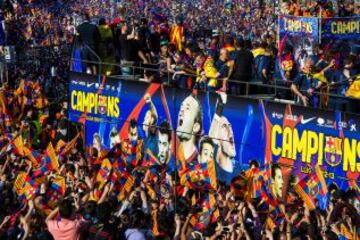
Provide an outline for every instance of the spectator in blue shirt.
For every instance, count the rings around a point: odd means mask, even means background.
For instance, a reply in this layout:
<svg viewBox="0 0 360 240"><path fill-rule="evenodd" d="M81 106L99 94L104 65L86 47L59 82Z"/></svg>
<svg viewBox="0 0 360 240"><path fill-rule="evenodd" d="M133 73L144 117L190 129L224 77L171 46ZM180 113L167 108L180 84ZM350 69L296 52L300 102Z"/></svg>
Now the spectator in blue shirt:
<svg viewBox="0 0 360 240"><path fill-rule="evenodd" d="M253 50L253 52L255 65L255 69L256 81L260 81L264 84L269 84L269 77L271 62L270 54L266 51L267 45L264 41L263 43L259 44L260 45Z"/></svg>
<svg viewBox="0 0 360 240"><path fill-rule="evenodd" d="M318 105L318 98L316 93L315 92L321 87L322 83L322 82L318 81L312 77L311 70L313 63L312 61L309 57L305 62L304 66L301 70L296 76L292 84L291 85L291 89L295 94L298 98L298 101L301 101L304 106L310 106L317 107Z"/></svg>
<svg viewBox="0 0 360 240"><path fill-rule="evenodd" d="M351 103L350 99L344 98L346 97L346 93L353 81L352 77L356 75L356 70L352 67L354 66L353 62L351 58L348 58L344 60L344 67L338 70L334 75L333 79L331 83L335 89L336 90L336 94L342 96L336 98L335 108L338 110L343 111L350 111L351 109Z"/></svg>

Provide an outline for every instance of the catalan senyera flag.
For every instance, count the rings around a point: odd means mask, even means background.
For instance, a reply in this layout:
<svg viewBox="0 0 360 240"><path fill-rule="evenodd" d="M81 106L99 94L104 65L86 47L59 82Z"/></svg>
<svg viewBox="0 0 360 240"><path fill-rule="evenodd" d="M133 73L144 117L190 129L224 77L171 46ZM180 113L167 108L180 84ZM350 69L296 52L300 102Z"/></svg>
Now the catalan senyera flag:
<svg viewBox="0 0 360 240"><path fill-rule="evenodd" d="M19 85L17 89L15 90L15 94L18 95L22 94L24 91L25 85L25 81L22 79L19 83Z"/></svg>
<svg viewBox="0 0 360 240"><path fill-rule="evenodd" d="M329 92L330 88L328 84L329 81L327 79L324 73L323 72L319 72L319 73L312 74L313 79L315 79L323 83L323 85L320 90L322 94L321 95L321 102L323 106L327 106L328 105L329 97Z"/></svg>
<svg viewBox="0 0 360 240"><path fill-rule="evenodd" d="M56 145L55 150L56 152L60 153L65 146L66 146L66 142L62 141L64 140L59 140Z"/></svg>
<svg viewBox="0 0 360 240"><path fill-rule="evenodd" d="M177 50L182 51L183 48L182 43L184 33L184 29L183 27L178 25L175 25L171 27L170 32L170 40L175 46Z"/></svg>
<svg viewBox="0 0 360 240"><path fill-rule="evenodd" d="M268 217L266 220L265 225L266 223L267 229L268 227L271 231L275 231L273 230L277 227L276 226L275 222L271 219L273 218Z"/></svg>
<svg viewBox="0 0 360 240"><path fill-rule="evenodd" d="M159 236L160 234L158 226L158 210L154 210L151 212L152 220L152 231L154 236Z"/></svg>
<svg viewBox="0 0 360 240"><path fill-rule="evenodd" d="M25 148L23 139L21 135L20 135L16 137L13 142L14 148L15 146L16 153L20 155L20 156L24 156L25 155L24 152L24 148Z"/></svg>
<svg viewBox="0 0 360 240"><path fill-rule="evenodd" d="M41 96L35 99L34 107L38 109L42 109L48 105L48 103L49 103L47 98L42 94L41 95Z"/></svg>
<svg viewBox="0 0 360 240"><path fill-rule="evenodd" d="M33 151L26 147L23 147L23 151L25 156L32 162L33 166L38 166L41 161L42 157L42 156L39 152Z"/></svg>
<svg viewBox="0 0 360 240"><path fill-rule="evenodd" d="M78 133L70 142L66 144L64 148L60 153L61 156L66 155L71 149L75 148L77 141L80 136L80 133Z"/></svg>
<svg viewBox="0 0 360 240"><path fill-rule="evenodd" d="M340 234L339 239L355 240L359 239L358 238L357 239L358 235L355 230L354 233L350 231L346 225L342 223L340 226Z"/></svg>
<svg viewBox="0 0 360 240"><path fill-rule="evenodd" d="M15 91L15 95L17 96L17 100L20 105L21 105L22 112L22 114L24 110L24 106L27 104L29 105L31 102L27 95L29 93L30 89L31 85L32 87L32 82L27 80L23 80L25 79L21 80L18 87Z"/></svg>
<svg viewBox="0 0 360 240"><path fill-rule="evenodd" d="M36 191L36 186L33 186L30 184L31 180L29 176L24 172L20 172L17 177L14 183L14 189L20 199L25 199L29 200L35 195Z"/></svg>
<svg viewBox="0 0 360 240"><path fill-rule="evenodd" d="M6 113L7 112L6 101L5 91L4 90L0 90L0 106L2 110Z"/></svg>
<svg viewBox="0 0 360 240"><path fill-rule="evenodd" d="M30 24L28 24L26 28L23 32L23 34L26 40L29 40L32 36L33 31L32 30L32 25Z"/></svg>
<svg viewBox="0 0 360 240"><path fill-rule="evenodd" d="M154 189L151 185L147 184L146 186L147 192L151 199L155 200L157 197L156 191Z"/></svg>
<svg viewBox="0 0 360 240"><path fill-rule="evenodd" d="M248 170L233 178L230 185L230 189L234 195L234 196L239 197L245 197L245 199L250 200L248 199L256 198L260 196L260 193L257 193L257 189L259 188L259 173L263 174L264 173L260 172L259 168L252 168Z"/></svg>
<svg viewBox="0 0 360 240"><path fill-rule="evenodd" d="M54 150L52 143L49 143L48 148L47 146L46 152L49 157L51 161L52 169L56 171L59 171L59 165L60 167L58 160L58 158L55 152L55 148Z"/></svg>
<svg viewBox="0 0 360 240"><path fill-rule="evenodd" d="M24 183L25 185L25 181L27 174L24 172L19 172L16 179L15 178L14 184L14 188L15 192L19 195L19 193L21 193Z"/></svg>
<svg viewBox="0 0 360 240"><path fill-rule="evenodd" d="M95 190L94 188L94 190L90 192L90 195L89 200L92 201L98 202L100 200L102 193L97 187Z"/></svg>

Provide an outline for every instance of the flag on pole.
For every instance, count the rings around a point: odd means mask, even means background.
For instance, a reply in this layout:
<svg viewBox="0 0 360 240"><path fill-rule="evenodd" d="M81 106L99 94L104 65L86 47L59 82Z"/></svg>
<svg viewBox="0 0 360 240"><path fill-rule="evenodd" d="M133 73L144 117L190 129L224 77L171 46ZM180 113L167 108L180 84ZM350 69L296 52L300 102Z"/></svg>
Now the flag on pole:
<svg viewBox="0 0 360 240"><path fill-rule="evenodd" d="M300 197L304 202L309 209L309 210L313 210L316 208L314 200L311 196L310 193L312 188L312 184L311 179L309 176L310 175L306 175L298 184L294 185L294 189L295 191Z"/></svg>
<svg viewBox="0 0 360 240"><path fill-rule="evenodd" d="M216 200L214 194L210 193L203 196L202 196L198 199L195 200L197 206L193 206L193 207L197 207L202 210L201 211L193 214L193 215L190 220L191 225L193 226L194 230L199 231L205 230L207 226L212 223L216 222L216 221L219 216L219 211L215 207Z"/></svg>
<svg viewBox="0 0 360 240"><path fill-rule="evenodd" d="M80 133L78 133L71 141L64 146L64 149L60 152L60 156L66 155L71 149L75 148L77 141L80 135Z"/></svg>
<svg viewBox="0 0 360 240"><path fill-rule="evenodd" d="M215 160L213 160L206 163L189 164L187 168L185 173L180 177L184 178L180 182L185 182L185 186L195 190L206 191L208 191L213 190L213 191L217 190L217 182L215 166Z"/></svg>
<svg viewBox="0 0 360 240"><path fill-rule="evenodd" d="M66 188L66 184L65 177L61 176L62 175L57 175L52 181L50 187L46 190L44 201L47 208L54 209L57 205L58 201L64 196Z"/></svg>
<svg viewBox="0 0 360 240"><path fill-rule="evenodd" d="M24 172L20 172L17 177L14 183L14 189L18 196L20 200L20 201L25 200L30 200L36 193L36 185L33 186L29 183L32 182L30 177Z"/></svg>
<svg viewBox="0 0 360 240"><path fill-rule="evenodd" d="M101 166L99 170L95 181L100 183L99 188L99 189L103 189L102 188L108 180L111 175L112 171L113 168L111 163L109 159L104 159L102 162Z"/></svg>
<svg viewBox="0 0 360 240"><path fill-rule="evenodd" d="M58 160L57 154L55 153L55 149L53 147L52 143L50 142L46 150L46 152L50 159L51 163L52 169L56 171L59 171L59 165L60 167Z"/></svg>
<svg viewBox="0 0 360 240"><path fill-rule="evenodd" d="M174 25L176 26L172 26L170 30L170 40L175 46L177 50L182 51L183 48L182 43L184 31L183 27L178 25Z"/></svg>

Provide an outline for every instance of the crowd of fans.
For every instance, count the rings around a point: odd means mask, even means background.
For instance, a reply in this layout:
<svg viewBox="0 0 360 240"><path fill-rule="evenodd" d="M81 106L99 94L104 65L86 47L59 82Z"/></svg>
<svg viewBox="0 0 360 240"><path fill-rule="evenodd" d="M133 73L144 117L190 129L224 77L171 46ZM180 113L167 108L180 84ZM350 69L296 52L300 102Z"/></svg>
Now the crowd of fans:
<svg viewBox="0 0 360 240"><path fill-rule="evenodd" d="M305 49L296 52L293 46L287 45L279 52L277 40L277 10L272 3L257 4L252 7L243 3L219 5L218 1L196 2L187 1L181 5L181 11L167 1L157 5L153 3L141 4L127 3L118 9L118 15L109 22L106 22L106 17L99 17L95 25L88 11L83 16L83 22L77 27L76 48L71 69L83 72L122 75L139 75L147 81L156 81L175 85L182 88L194 88L212 90L222 90L234 95L245 94L270 94L281 99L294 100L302 105L355 112L359 103L355 100L347 97L347 90L359 74L359 61L357 43L350 43L350 49L347 53L338 48L329 48L328 41L309 52ZM353 3L340 2L334 7L331 1L310 1L311 8L305 6L301 8L293 2L285 2L280 9L282 13L309 16L318 16L317 12L313 14L306 10L324 11L325 17L334 16L335 13L347 16L356 14L358 10ZM289 89L276 91L274 86L283 87ZM136 67L143 67L148 70L141 71ZM259 83L267 87L259 87ZM329 95L339 95L328 98Z"/></svg>
<svg viewBox="0 0 360 240"><path fill-rule="evenodd" d="M279 166L273 164L270 169L261 167L257 161L252 161L250 167L233 179L230 186L219 181L206 189L200 180L193 182L188 180L184 183L179 165L171 160L164 166L162 159L171 158L169 150L170 146L161 146L171 141L172 134L169 125L163 122L158 129L151 126L147 130L159 136L159 152L155 158L148 155L141 146L147 140L140 138L137 123L132 120L130 124L127 138L123 139L108 152L95 140L94 145L88 149L84 149L83 144L82 127L70 123L66 117L67 102L54 106L50 106L39 85L30 81L21 81L18 88L13 92L6 89L1 92L1 105L0 200L0 239L125 239L130 240L153 239L357 239L360 230L359 207L359 189L356 183L345 192L332 183L329 188L326 198L330 201L324 206L315 200L316 208L312 209L296 191L294 185L296 181L294 177L290 178L285 197L282 192L285 187ZM211 158L210 147L212 140L206 138L201 141L199 160ZM263 194L257 196L251 192L256 189L257 179L265 188L266 196L274 196L277 205L269 204ZM134 142L138 142L135 149L125 147ZM260 180L260 176L270 178L265 182Z"/></svg>
<svg viewBox="0 0 360 240"><path fill-rule="evenodd" d="M292 100L304 105L355 112L358 102L346 97L346 91L358 75L359 67L358 49L355 42L348 53L336 48L331 49L325 41L310 53L304 54L290 45L278 52L277 27L278 14L302 16L320 16L320 11L323 17L342 16L355 16L359 10L354 1L283 1L277 4L272 1L160 1L127 1L120 4L109 1L23 1L5 1L4 17L6 24L6 45L16 45L16 51L20 60L31 49L38 54L38 47L47 47L52 52L58 52L57 56L40 53L35 57L41 64L34 65L28 62L22 68L35 68L42 78L45 73L57 72L61 79L66 79L69 64L67 55L72 55L71 70L84 72L121 75L139 75L147 81L157 81L169 83L185 88L220 89L234 95L245 94L270 94L276 98ZM60 81L49 74L45 82L52 83L44 88L57 84ZM16 71L9 71L19 73L21 63L16 63ZM140 71L135 67L146 67L148 71ZM288 90L274 90L278 87L284 87ZM328 94L339 95L328 98ZM259 83L267 87L259 87ZM309 62L305 68L305 61Z"/></svg>
<svg viewBox="0 0 360 240"><path fill-rule="evenodd" d="M141 65L149 68L144 72L136 70L136 74L144 74L145 80L170 83L182 88L194 88L226 91L232 94L244 94L248 91L272 93L268 90L246 88L244 83L256 80L265 84L274 84L275 74L277 65L276 26L276 10L272 1L251 1L252 9L246 1L226 1L225 5L217 1L183 1L179 3L172 1L127 1L121 6L114 7L112 1L5 1L6 44L16 46L18 54L28 48L46 47L45 53L41 53L37 63L30 63L31 57L19 61L9 67L8 83L3 84L0 94L0 239L124 239L128 240L161 239L355 239L359 237L360 224L359 187L355 184L345 192L334 185L328 186L328 205L322 206L318 201L314 210L294 190L295 181L289 181L286 197L278 196L276 206L264 202L263 196L254 196L248 186L266 171L269 175L268 192L277 187L278 166L274 165L268 170L255 161L235 179L230 186L220 182L215 189L199 190L197 185L184 184L174 163L165 166L157 162L147 165L148 157L142 148L135 149L136 163L123 166L134 153L124 151L121 144L107 152L99 146L83 149L83 127L68 122L66 101L50 101L66 95L66 82L70 55L72 70L109 74L133 74L131 67ZM311 95L320 86L313 86L303 89L302 84L312 71L324 73L329 82L343 82L359 72L358 56L350 56L336 65L333 60L335 53L325 53L319 48L315 55L305 61L304 66L299 69L296 55L284 80L304 105L316 106ZM340 4L330 7L327 0L324 16L350 16L358 13L354 4ZM280 12L306 16L319 14L307 12L293 1L281 6ZM121 143L139 140L136 122L131 122L127 139L121 139ZM169 127L165 124L154 130L170 139ZM348 98L333 103L343 110L349 110ZM333 90L343 95L350 81ZM200 148L200 156L206 158L205 148L207 138ZM121 67L105 64L99 67L98 60L105 63L121 63ZM322 1L309 1L318 4L318 10Z"/></svg>

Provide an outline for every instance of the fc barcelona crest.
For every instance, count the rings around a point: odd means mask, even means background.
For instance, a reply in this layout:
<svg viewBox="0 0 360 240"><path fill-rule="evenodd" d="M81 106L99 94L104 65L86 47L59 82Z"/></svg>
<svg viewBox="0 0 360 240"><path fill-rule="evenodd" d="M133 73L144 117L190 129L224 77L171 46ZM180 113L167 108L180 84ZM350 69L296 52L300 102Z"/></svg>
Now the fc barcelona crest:
<svg viewBox="0 0 360 240"><path fill-rule="evenodd" d="M326 141L325 154L325 159L327 163L328 164L333 167L337 166L341 163L342 157L342 139L338 138L330 137L326 137Z"/></svg>
<svg viewBox="0 0 360 240"><path fill-rule="evenodd" d="M106 114L107 112L107 97L105 96L99 96L98 107L98 112L101 114Z"/></svg>

